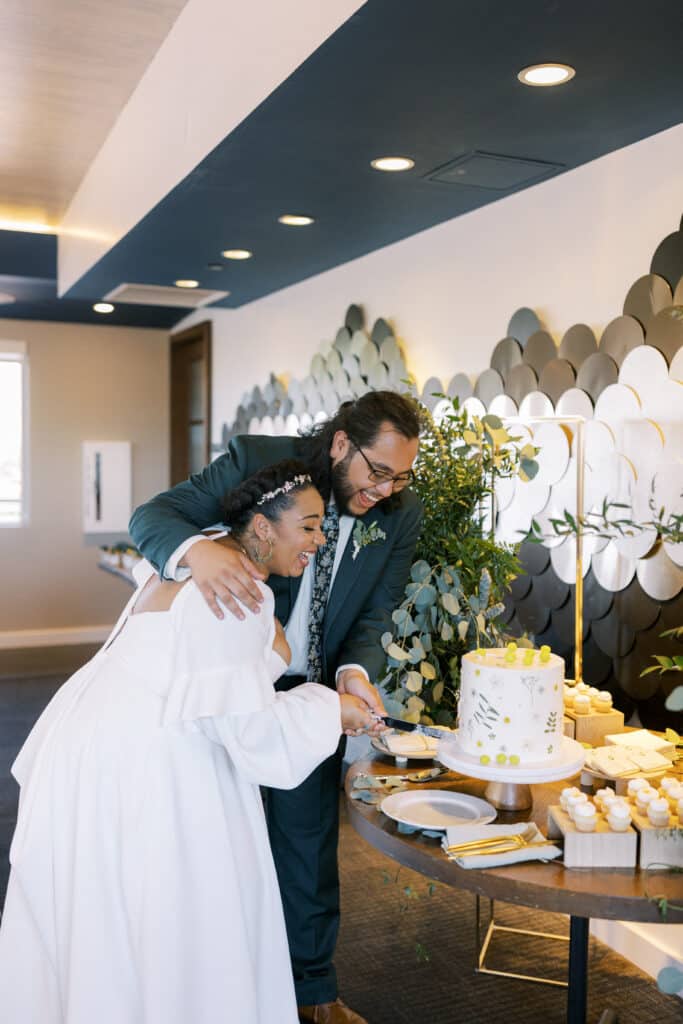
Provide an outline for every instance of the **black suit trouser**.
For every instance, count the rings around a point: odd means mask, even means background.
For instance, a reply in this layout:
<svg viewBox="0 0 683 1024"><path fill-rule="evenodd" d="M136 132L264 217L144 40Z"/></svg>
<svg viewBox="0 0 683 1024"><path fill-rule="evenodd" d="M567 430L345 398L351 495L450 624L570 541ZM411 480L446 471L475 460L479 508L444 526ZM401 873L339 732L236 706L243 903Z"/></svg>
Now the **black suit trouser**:
<svg viewBox="0 0 683 1024"><path fill-rule="evenodd" d="M337 995L337 982L333 959L339 927L339 880L337 854L339 827L339 799L341 766L346 738L342 737L337 751L318 766L302 784L291 790L265 789L264 793L269 835L282 899L298 1005L313 1005L335 1001ZM277 690L287 690L305 681L302 677L286 676L277 682Z"/></svg>

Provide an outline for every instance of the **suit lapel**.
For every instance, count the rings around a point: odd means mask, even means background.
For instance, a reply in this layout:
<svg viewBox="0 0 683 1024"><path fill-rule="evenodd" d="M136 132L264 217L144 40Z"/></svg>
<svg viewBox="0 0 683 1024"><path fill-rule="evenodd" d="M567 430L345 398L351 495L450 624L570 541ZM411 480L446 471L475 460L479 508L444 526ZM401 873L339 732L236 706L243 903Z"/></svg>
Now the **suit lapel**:
<svg viewBox="0 0 683 1024"><path fill-rule="evenodd" d="M380 558L382 546L390 540L397 516L388 515L380 507L362 517L356 518L332 587L325 619L324 634L327 635L334 622L335 617L344 606L352 593L354 587L362 572L370 571L374 562ZM359 549L354 558L354 542L353 533L359 521L367 527L376 522L378 527L385 533L387 539L380 539Z"/></svg>

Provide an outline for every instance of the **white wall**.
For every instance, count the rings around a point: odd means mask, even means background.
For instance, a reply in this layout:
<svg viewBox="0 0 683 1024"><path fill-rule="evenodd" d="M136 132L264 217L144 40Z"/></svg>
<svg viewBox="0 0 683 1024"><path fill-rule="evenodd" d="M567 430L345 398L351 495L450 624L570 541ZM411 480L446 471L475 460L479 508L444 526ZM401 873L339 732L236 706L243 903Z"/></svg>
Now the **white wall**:
<svg viewBox="0 0 683 1024"><path fill-rule="evenodd" d="M678 229L682 211L683 124L472 213L450 221L234 311L199 311L183 325L211 317L214 326L213 439L219 441L222 422L232 420L243 390L265 382L268 373L306 375L311 356L322 340L333 336L350 302L363 304L369 326L378 315L388 318L404 341L409 366L421 384L432 374L447 379L460 370L475 375L487 367L494 344L504 336L511 314L522 305L538 310L557 342L572 324L584 321L599 332L621 312L626 292L637 278L648 272L653 251L666 235Z"/></svg>
<svg viewBox="0 0 683 1024"><path fill-rule="evenodd" d="M86 642L100 638L101 631L89 629L113 623L130 591L125 583L97 569L97 544L87 545L82 531L81 444L83 440L129 440L133 442L133 504L138 504L168 486L169 466L168 336L167 331L0 319L0 340L26 342L29 367L29 522L20 527L0 528L0 558L3 584L0 588L0 647L24 646L18 631L33 630L59 642ZM30 633L32 643L41 639Z"/></svg>

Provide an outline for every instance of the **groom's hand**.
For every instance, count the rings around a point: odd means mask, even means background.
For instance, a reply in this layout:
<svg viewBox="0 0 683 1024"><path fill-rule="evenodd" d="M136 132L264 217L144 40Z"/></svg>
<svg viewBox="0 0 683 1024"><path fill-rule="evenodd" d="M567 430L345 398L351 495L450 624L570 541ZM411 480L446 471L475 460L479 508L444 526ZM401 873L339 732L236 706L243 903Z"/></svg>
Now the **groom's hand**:
<svg viewBox="0 0 683 1024"><path fill-rule="evenodd" d="M239 601L253 612L259 612L263 597L255 581L264 579L264 575L235 543L225 539L221 544L210 540L194 542L185 554L181 562L190 568L193 579L214 615L219 619L223 619L224 615L218 603L218 598L236 618L242 620L246 616L236 601Z"/></svg>
<svg viewBox="0 0 683 1024"><path fill-rule="evenodd" d="M354 668L348 668L337 673L336 688L339 694L352 694L365 702L372 715L381 716L386 714L383 703L378 691L369 681L363 673ZM347 731L347 735L359 735L365 732L372 734L379 733L385 730L386 726L380 721L375 721L371 728L361 729L353 731Z"/></svg>

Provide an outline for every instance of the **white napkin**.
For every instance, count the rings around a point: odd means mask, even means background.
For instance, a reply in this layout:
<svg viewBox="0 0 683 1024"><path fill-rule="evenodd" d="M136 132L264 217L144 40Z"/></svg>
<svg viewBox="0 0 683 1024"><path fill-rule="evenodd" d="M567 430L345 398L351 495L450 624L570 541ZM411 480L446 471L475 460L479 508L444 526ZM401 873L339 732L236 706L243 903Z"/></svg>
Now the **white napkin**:
<svg viewBox="0 0 683 1024"><path fill-rule="evenodd" d="M530 846L503 854L498 853L454 858L459 867L470 869L503 866L533 860L551 860L561 855L562 849L554 845L545 845L536 850ZM499 824L461 825L448 827L442 843L444 850L451 845L487 838L524 833L532 823L523 822L510 825ZM535 834L532 842L538 842L546 839L534 824Z"/></svg>

